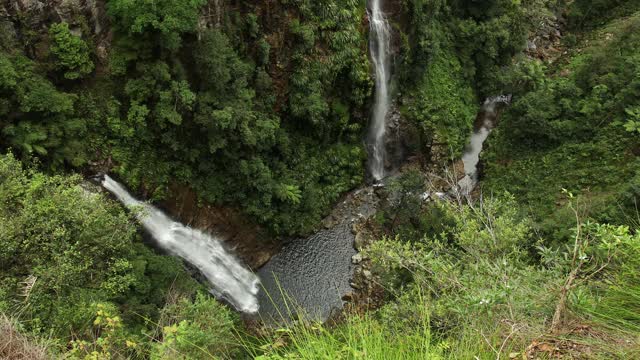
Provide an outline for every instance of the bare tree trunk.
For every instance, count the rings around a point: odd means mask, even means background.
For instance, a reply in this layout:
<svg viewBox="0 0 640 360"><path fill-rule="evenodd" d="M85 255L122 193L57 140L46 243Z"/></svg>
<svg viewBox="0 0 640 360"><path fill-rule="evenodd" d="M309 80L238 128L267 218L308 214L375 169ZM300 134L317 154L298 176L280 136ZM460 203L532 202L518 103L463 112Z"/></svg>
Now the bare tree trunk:
<svg viewBox="0 0 640 360"><path fill-rule="evenodd" d="M573 283L579 270L579 267L575 267L570 273L566 280L564 285L561 290L560 298L556 306L550 330L552 332L557 332L563 324L563 319L566 308L567 297L569 292L573 286Z"/></svg>

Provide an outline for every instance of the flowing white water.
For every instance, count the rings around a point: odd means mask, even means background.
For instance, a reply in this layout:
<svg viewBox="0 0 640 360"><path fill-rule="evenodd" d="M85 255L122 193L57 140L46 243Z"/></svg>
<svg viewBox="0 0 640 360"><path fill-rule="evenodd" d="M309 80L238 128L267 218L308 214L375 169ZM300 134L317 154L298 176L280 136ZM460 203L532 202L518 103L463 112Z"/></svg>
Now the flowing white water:
<svg viewBox="0 0 640 360"><path fill-rule="evenodd" d="M385 169L385 143L386 121L390 106L389 88L390 80L391 58L390 42L391 38L390 26L381 8L381 0L370 0L369 18L370 22L370 53L375 69L375 98L369 137L369 143L371 147L371 151L369 163L369 171L375 180L380 180L384 177Z"/></svg>
<svg viewBox="0 0 640 360"><path fill-rule="evenodd" d="M458 183L458 189L463 194L469 194L477 184L478 180L477 166L479 162L479 156L483 148L483 144L489 135L494 125L493 121L496 116L496 106L500 103L508 104L511 99L511 95L502 95L486 99L482 109L483 118L479 129L475 130L471 137L467 148L462 157L465 175Z"/></svg>
<svg viewBox="0 0 640 360"><path fill-rule="evenodd" d="M459 189L464 194L469 194L473 189L477 183L478 179L477 172L477 165L479 161L479 155L483 148L483 144L490 132L490 127L482 126L479 130L475 131L472 135L466 152L463 154L462 159L464 166L465 175L458 183Z"/></svg>
<svg viewBox="0 0 640 360"><path fill-rule="evenodd" d="M157 208L136 199L119 183L105 175L102 181L102 186L116 196L126 207L141 207L138 217L142 224L161 248L173 255L180 257L198 269L210 283L212 294L227 301L240 311L250 313L256 313L259 307L256 295L259 290L259 280L257 276L245 267L232 255L225 250L219 239L200 231L183 225L174 221Z"/></svg>

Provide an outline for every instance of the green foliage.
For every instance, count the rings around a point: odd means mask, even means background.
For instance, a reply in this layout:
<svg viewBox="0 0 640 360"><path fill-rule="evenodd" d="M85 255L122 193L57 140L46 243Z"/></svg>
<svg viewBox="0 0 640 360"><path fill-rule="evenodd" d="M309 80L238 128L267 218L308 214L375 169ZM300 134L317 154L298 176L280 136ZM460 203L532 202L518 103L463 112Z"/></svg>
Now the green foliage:
<svg viewBox="0 0 640 360"><path fill-rule="evenodd" d="M74 340L70 343L71 349L66 355L73 359L98 360L103 360L112 359L118 357L135 357L137 345L135 341L129 340L126 333L121 319L116 308L113 304L97 303L91 305L91 310L93 311L92 332L97 335L92 340Z"/></svg>
<svg viewBox="0 0 640 360"><path fill-rule="evenodd" d="M563 341L588 342L588 353L597 358L629 358L636 354L637 318L634 311L639 302L635 296L637 281L638 236L630 234L629 228L587 222L578 224L574 231L578 238L575 256L572 246L551 248L537 247L528 219L520 217L518 206L511 195L505 194L500 198L486 198L476 203L438 201L423 209L418 210L414 217L427 217L434 223L431 229L407 238L386 238L373 243L364 253L370 260L376 283L381 284L390 299L385 305L364 315L349 314L345 321L332 327L309 322L302 317L297 324L277 330L265 338L258 339L258 345L244 343L250 354L260 359L316 358L373 359L489 359L506 357L515 358L537 354L530 346L545 333L559 298L565 275L572 274L581 285L579 289L569 288L576 314L588 315L598 329L617 327L612 334L627 339L626 345L612 347L606 342L586 336L575 340L561 335ZM433 210L439 211L439 217L428 217ZM580 355L579 349L572 348L570 355ZM545 336L546 341L552 341L554 334ZM628 330L628 334L617 332L620 328ZM624 279L620 285L615 281Z"/></svg>
<svg viewBox="0 0 640 360"><path fill-rule="evenodd" d="M618 328L634 333L640 332L640 284L638 274L640 267L640 237L636 234L632 235L628 227L624 226L605 226L601 225L594 228L600 239L600 250L607 251L607 247L615 246L616 256L608 265L595 286L583 286L578 288L571 299L573 308L577 311L605 324L610 327ZM588 262L594 262L590 257Z"/></svg>
<svg viewBox="0 0 640 360"><path fill-rule="evenodd" d="M443 329L455 327L473 326L479 331L479 326L493 326L486 317L504 316L518 322L514 316L523 316L537 311L542 319L553 299L541 297L554 282L535 282L547 275L545 270L528 264L527 257L527 245L531 243L529 226L520 219L512 198L490 199L474 205L457 205L439 202L435 205L440 211L440 231L426 233L422 239L408 239L406 243L389 240L374 243L369 251L375 267L392 294L398 296L409 287L420 286L423 292L432 297L433 320ZM540 292L536 302L529 298L530 294ZM504 313L509 307L514 311L510 314ZM505 279L500 282L487 279ZM404 289L397 293L391 289Z"/></svg>
<svg viewBox="0 0 640 360"><path fill-rule="evenodd" d="M640 132L640 106L636 106L634 107L626 108L624 112L628 115L626 123L624 125L625 130L633 133Z"/></svg>
<svg viewBox="0 0 640 360"><path fill-rule="evenodd" d="M295 119L308 125L320 136L325 137L336 132L330 126L341 125L323 120L331 116L332 102L337 101L336 97L342 95L357 106L361 106L368 95L372 85L369 75L369 62L365 52L366 42L362 32L358 27L365 7L358 1L350 1L340 4L334 0L326 0L318 2L300 1L296 4L305 22L294 18L289 25L290 32L298 41L291 58L295 69L291 75L291 91L289 97L289 110ZM337 79L353 84L348 92L334 85Z"/></svg>
<svg viewBox="0 0 640 360"><path fill-rule="evenodd" d="M203 0L186 0L174 1L170 0L152 1L109 0L107 4L108 14L114 18L116 27L131 37L142 37L139 41L143 42L151 40L155 43L172 51L177 50L181 44L181 34L195 30L198 20L200 7L207 2Z"/></svg>
<svg viewBox="0 0 640 360"><path fill-rule="evenodd" d="M58 68L64 71L64 78L74 80L85 76L93 71L94 65L90 58L88 45L79 37L74 35L70 32L68 24L65 22L52 24L49 31L52 41L51 52L56 59L55 61Z"/></svg>
<svg viewBox="0 0 640 360"><path fill-rule="evenodd" d="M417 87L417 91L409 93L410 98L406 100L403 113L412 120L417 122L425 135L423 141L432 146L438 144L448 146L453 155L459 155L463 149L469 133L471 133L476 107L472 89L460 77L461 65L457 58L450 52L443 50L435 54L425 73L422 81Z"/></svg>
<svg viewBox="0 0 640 360"><path fill-rule="evenodd" d="M604 25L613 18L619 18L630 14L635 10L640 9L640 2L636 0L575 0L569 8L568 15L569 25L575 29L586 29L593 28Z"/></svg>
<svg viewBox="0 0 640 360"><path fill-rule="evenodd" d="M389 238L373 243L365 254L371 258L374 273L392 300L376 312L387 330L395 329L406 334L422 331L417 312L424 311L429 315L432 341L447 345L443 355L453 358L492 358L499 354L522 353L548 326L565 286L580 312L600 321L602 327L619 326L630 330L637 329L637 319L632 314L639 301L634 295L638 269L634 267L635 259L627 267L627 262L636 257L638 237L630 233L629 228L586 222L573 229L577 247L560 245L553 247L538 246L528 220L522 217L513 196L506 195L501 198L484 198L478 203L437 202L433 205L438 211L439 217L428 217L435 224L420 238ZM590 350L604 357L615 356L628 357L635 350L631 333L629 347L611 348L604 342L592 342ZM574 284L564 284L564 277L570 277L582 287L574 291ZM629 311L614 305L613 299L624 301ZM613 282L613 278L626 280L620 288ZM611 299L604 306L597 306L599 300ZM430 216L426 208L421 216Z"/></svg>
<svg viewBox="0 0 640 360"><path fill-rule="evenodd" d="M4 146L12 146L26 156L31 154L47 156L55 166L67 162L77 166L82 165L86 160L86 153L90 145L87 140L88 130L87 125L91 123L78 108L73 107L78 99L76 95L60 91L42 75L37 72L34 63L22 55L11 55L0 53L0 93L2 97L0 104L0 115L5 119L0 125L4 136L2 142Z"/></svg>
<svg viewBox="0 0 640 360"><path fill-rule="evenodd" d="M147 122L154 122L161 130L171 126L181 124L183 111L191 110L195 100L195 94L190 90L189 85L186 81L173 79L168 65L164 62L158 62L139 64L137 70L139 77L128 80L125 86L125 93L130 97L131 105L127 116L131 123L140 125L139 130L142 136Z"/></svg>
<svg viewBox="0 0 640 360"><path fill-rule="evenodd" d="M235 343L236 329L239 325L237 316L214 299L199 292L194 301L184 298L173 304L167 305L162 311L161 321L162 329L162 341L154 344L151 357L155 359L193 359L234 358L238 353L237 344Z"/></svg>
<svg viewBox="0 0 640 360"><path fill-rule="evenodd" d="M589 47L571 57L567 66L547 70L536 63L521 63L522 70L514 71L509 81L515 90L513 103L501 116L500 123L490 137L491 146L487 155L487 184L491 189L499 191L506 189L523 201L543 232L557 239L571 236L564 231L568 215L555 204L561 204L561 189L569 189L577 194L584 194L590 203L587 215L601 222L625 223L627 215L635 212L635 176L639 168L633 149L637 146L635 107L640 99L639 75L640 16L636 15L614 21L602 29L593 32Z"/></svg>
<svg viewBox="0 0 640 360"><path fill-rule="evenodd" d="M49 26L51 65L22 56L20 46L31 57L38 46L39 33L29 33L30 38L9 36L0 56L0 108L1 146L13 148L20 156L40 155L44 166L52 170L107 161L131 188L144 187L154 200L166 196L170 181L192 186L202 200L236 207L277 234L305 233L313 229L339 195L362 183L364 157L361 135L367 116L364 106L372 91L365 30L361 23L365 10L363 1L286 2L277 8L287 14L282 21L265 18L265 4L245 4L227 8L216 27L204 26L203 0L151 1L108 0L106 6L113 36L108 49L109 61L94 72L90 43L73 34L66 21ZM48 77L41 70L55 68L61 75Z"/></svg>
<svg viewBox="0 0 640 360"><path fill-rule="evenodd" d="M507 0L485 1L404 0L403 11L408 23L404 28L399 75L402 86L402 112L408 119L417 123L422 130L422 140L432 154L440 158L458 157L463 149L467 137L471 130L480 99L509 91L503 87L500 78L514 56L523 50L527 35L552 16L551 8L554 1L534 1L524 2Z"/></svg>
<svg viewBox="0 0 640 360"><path fill-rule="evenodd" d="M424 144L455 156L464 148L480 98L501 93L513 93L514 101L491 136L484 184L498 195L506 189L514 194L470 204L421 201L425 181L418 172L404 173L387 187L389 197L378 215L389 236L367 250L377 283L383 286L388 303L364 315L349 315L336 327L301 322L244 346L250 355L265 359L300 358L396 359L520 357L540 334L545 334L563 288L568 292L571 315L622 338L614 352L589 338L594 356L636 358L628 352L639 330L638 235L625 224L636 224L635 207L640 191L640 162L636 159L640 121L640 23L636 1L573 1L568 12L570 28L589 32L564 35L563 45L578 46L554 64L514 57L541 23L546 23L564 2L495 0L487 1L402 0L397 23L399 54L395 71L402 115L419 126ZM220 23L209 27L205 0L106 1L113 33L108 64L93 64L92 44L73 34L67 23L51 24L48 35L22 26L31 20L26 13L0 23L0 147L12 149L28 162L37 154L46 170L83 166L91 160L105 160L132 188L143 188L154 200L165 196L171 183L190 184L204 201L237 207L278 235L310 232L341 194L362 184L365 155L361 139L372 89L364 0L288 0L275 3L242 1L226 6ZM84 190L80 176L48 175L23 166L10 154L0 158L0 312L19 314L25 331L56 339L59 355L71 358L239 358L237 315L202 293L177 260L152 253L136 237L134 222L113 202ZM560 189L570 189L585 200L578 224ZM50 58L44 59L39 51L49 40Z"/></svg>
<svg viewBox="0 0 640 360"><path fill-rule="evenodd" d="M277 360L290 358L305 359L373 359L377 360L398 359L443 359L442 350L446 347L446 343L437 343L430 331L429 322L429 315L425 308L417 306L414 320L420 324L420 328L414 332L406 333L389 328L375 316L365 315L361 316L355 315L350 317L345 323L333 328L320 324L303 323L291 328L279 329L273 339L263 339L264 344L257 348L246 345L248 351L254 358L262 360Z"/></svg>
<svg viewBox="0 0 640 360"><path fill-rule="evenodd" d="M500 92L498 79L504 67L510 63L513 56L522 50L528 32L538 26L546 16L551 16L547 2L528 2L524 4L508 0L500 1L467 2L423 0L405 0L402 8L410 24L404 29L400 78L403 85L402 112L408 119L417 123L422 130L422 141L436 157L459 156L463 149L478 108L478 98L496 95Z"/></svg>
<svg viewBox="0 0 640 360"><path fill-rule="evenodd" d="M21 314L22 319L31 331L49 333L66 341L71 335L80 340L90 339L93 333L91 326L95 312L92 304L103 302L122 309L121 318L129 330L142 323L142 317L156 317L164 302L165 291L173 284L186 293L192 292L197 286L175 259L153 254L136 240L134 223L127 217L118 205L84 189L78 176L49 176L30 170L23 170L21 165L11 154L0 156L0 231L3 241L0 257L2 273L0 277L1 303L12 303L10 310Z"/></svg>
<svg viewBox="0 0 640 360"><path fill-rule="evenodd" d="M606 340L560 335L563 341L589 344L587 352L597 358L621 357L628 358L637 354L637 286L639 237L631 233L628 227L580 221L573 230L575 246L538 247L528 220L522 217L513 196L505 194L500 198L486 198L476 203L438 201L417 211L414 217L426 217L433 225L421 234L412 234L407 238L388 238L372 243L364 255L371 260L376 283L383 286L390 299L382 308L363 316L351 314L345 322L331 328L303 321L294 326L277 331L258 348L245 345L253 356L266 359L306 358L439 359L515 357L533 355L531 344L545 332L564 288L569 291L574 316L588 316L593 327L625 339L627 345L611 347ZM580 286L564 283L563 278L568 276ZM571 355L579 355L582 350L573 348ZM544 341L554 341L552 333ZM430 216L436 210L438 217Z"/></svg>
<svg viewBox="0 0 640 360"><path fill-rule="evenodd" d="M414 226L420 222L420 215L423 203L422 196L426 189L423 176L420 171L412 169L404 172L396 178L392 179L390 183L384 188L387 192L384 202L379 206L377 218L382 226L391 232L401 233L414 230L418 232L422 230L419 226Z"/></svg>
<svg viewBox="0 0 640 360"><path fill-rule="evenodd" d="M505 93L518 95L540 89L547 85L545 75L547 68L541 60L522 57L517 57L512 65L506 71L502 72L499 81L501 83Z"/></svg>
<svg viewBox="0 0 640 360"><path fill-rule="evenodd" d="M127 116L122 116L115 111L106 119L109 132L104 135L113 145L110 152L118 165L116 171L133 187L143 185L154 190L153 196L158 199L164 195L169 179L191 184L202 198L210 202L234 204L278 234L304 233L312 229L342 192L350 190L362 181L364 153L360 141L361 126L353 115L354 109L363 105L371 85L367 64L356 60L365 58L366 48L361 29L354 25L363 10L354 3L337 4L329 14L319 5L294 5L304 13L304 23L296 19L292 23L315 33L304 46L292 45L291 67L291 87L287 90L289 111L297 106L300 111L276 112L273 107L284 94L276 94L271 69L278 59L271 59L271 45L263 34L259 17L250 16L239 23L199 32L199 41L186 44L193 50L194 58L187 60L161 50L165 45L151 41L141 42L121 27L112 64L117 63L118 74L126 74L127 78L123 91L124 99L118 99ZM255 60L248 58L241 46L233 46L230 40L239 34L222 30L235 25L244 30L248 40L256 44ZM122 4L114 1L111 14L117 23L127 23L119 12ZM342 74L350 74L348 82L355 86L336 87L336 78ZM181 40L195 31L193 27L179 27ZM148 36L163 31L160 27L142 26ZM309 119L315 122L314 127L303 123ZM330 49L319 49L331 41ZM152 57L153 51L159 51L160 57ZM337 8L348 10L348 16Z"/></svg>

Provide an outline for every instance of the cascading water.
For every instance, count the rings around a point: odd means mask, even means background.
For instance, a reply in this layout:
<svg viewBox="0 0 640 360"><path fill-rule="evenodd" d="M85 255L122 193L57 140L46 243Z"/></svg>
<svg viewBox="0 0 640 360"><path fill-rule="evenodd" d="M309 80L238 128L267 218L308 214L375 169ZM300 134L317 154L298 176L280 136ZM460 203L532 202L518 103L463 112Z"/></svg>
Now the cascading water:
<svg viewBox="0 0 640 360"><path fill-rule="evenodd" d="M371 153L369 163L369 170L375 181L380 180L384 177L385 169L385 143L386 121L390 106L390 98L389 93L391 62L391 54L390 45L391 35L390 26L381 8L381 0L370 0L369 18L370 20L370 52L375 69L375 95L373 112L370 126L369 143Z"/></svg>
<svg viewBox="0 0 640 360"><path fill-rule="evenodd" d="M215 18L215 24L216 28L219 28L221 26L222 14L222 0L214 0Z"/></svg>
<svg viewBox="0 0 640 360"><path fill-rule="evenodd" d="M481 112L482 116L480 117L481 123L477 124L478 128L474 132L471 137L467 148L462 157L465 175L458 183L458 190L463 194L469 194L474 188L478 181L478 173L477 166L479 162L479 156L483 148L483 145L495 124L493 122L497 115L497 111L496 106L501 103L505 104L509 104L511 100L511 95L502 95L486 99L482 107Z"/></svg>
<svg viewBox="0 0 640 360"><path fill-rule="evenodd" d="M249 270L241 265L235 257L226 251L219 240L201 231L183 225L172 220L160 210L131 196L122 185L105 175L101 182L102 186L113 194L127 207L141 207L138 217L142 224L161 248L173 255L180 257L198 269L208 281L212 287L210 290L212 294L227 301L240 311L250 313L256 313L259 307L256 295L259 290L259 278Z"/></svg>

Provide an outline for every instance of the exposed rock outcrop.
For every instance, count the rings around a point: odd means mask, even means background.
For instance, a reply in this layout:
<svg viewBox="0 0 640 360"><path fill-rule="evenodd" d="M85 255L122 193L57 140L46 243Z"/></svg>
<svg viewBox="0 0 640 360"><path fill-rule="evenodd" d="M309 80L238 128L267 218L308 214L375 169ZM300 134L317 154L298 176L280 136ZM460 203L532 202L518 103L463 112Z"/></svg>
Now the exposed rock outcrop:
<svg viewBox="0 0 640 360"><path fill-rule="evenodd" d="M524 53L529 57L538 59L550 63L554 62L557 58L561 56L563 52L562 47L561 40L563 36L562 29L565 22L563 18L553 15L544 18L540 23L537 29L529 36Z"/></svg>
<svg viewBox="0 0 640 360"><path fill-rule="evenodd" d="M386 152L385 167L388 173L392 173L398 170L403 163L410 157L417 153L420 148L420 140L419 129L412 123L406 120L401 114L398 106L394 104L387 115L386 128L387 126L385 144Z"/></svg>
<svg viewBox="0 0 640 360"><path fill-rule="evenodd" d="M160 204L171 216L190 226L208 231L224 238L227 245L233 251L248 265L254 269L261 268L280 248L281 244L270 236L263 228L249 221L238 211L231 208L214 206L210 204L202 203L197 197L194 191L186 187L174 185L170 187L169 197Z"/></svg>
<svg viewBox="0 0 640 360"><path fill-rule="evenodd" d="M105 63L107 58L112 38L110 25L105 6L105 0L10 0L0 4L0 19L15 35L23 44L28 44L29 48L24 49L29 55L37 59L43 59L48 53L48 30L51 24L65 21L74 35L90 39L95 46L95 53L101 63Z"/></svg>

